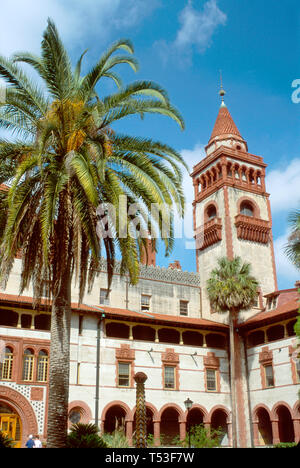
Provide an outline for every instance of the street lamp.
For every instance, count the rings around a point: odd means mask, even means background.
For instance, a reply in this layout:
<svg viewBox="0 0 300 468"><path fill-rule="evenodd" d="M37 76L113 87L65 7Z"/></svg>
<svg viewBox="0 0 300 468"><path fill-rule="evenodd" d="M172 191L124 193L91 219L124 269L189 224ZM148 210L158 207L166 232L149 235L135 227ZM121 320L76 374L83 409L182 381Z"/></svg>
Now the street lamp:
<svg viewBox="0 0 300 468"><path fill-rule="evenodd" d="M192 407L193 403L194 402L189 399L191 398L186 398L188 399L184 401L185 407L187 411L187 422L188 420L189 412ZM189 448L191 447L190 434L190 423L188 423L189 442Z"/></svg>

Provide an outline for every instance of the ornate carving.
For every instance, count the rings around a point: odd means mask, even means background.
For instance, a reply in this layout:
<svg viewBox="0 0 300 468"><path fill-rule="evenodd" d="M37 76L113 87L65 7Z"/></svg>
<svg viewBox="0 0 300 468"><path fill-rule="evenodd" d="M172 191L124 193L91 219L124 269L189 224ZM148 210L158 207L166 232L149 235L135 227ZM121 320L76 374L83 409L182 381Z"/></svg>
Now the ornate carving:
<svg viewBox="0 0 300 468"><path fill-rule="evenodd" d="M162 360L164 363L173 364L178 364L179 362L179 355L176 353L175 353L173 348L167 348L165 353L162 354Z"/></svg>
<svg viewBox="0 0 300 468"><path fill-rule="evenodd" d="M131 360L131 361L135 359L135 353L134 349L130 349L130 346L126 344L121 344L121 348L116 349L116 359L119 360Z"/></svg>
<svg viewBox="0 0 300 468"><path fill-rule="evenodd" d="M220 361L218 357L216 357L214 352L208 352L206 357L205 355L204 358L204 366L206 367L215 368L219 368L220 366Z"/></svg>
<svg viewBox="0 0 300 468"><path fill-rule="evenodd" d="M270 233L271 227L269 221L264 220L239 214L235 218L235 225L237 229L237 237L241 239L248 240L255 242L264 243L268 243L270 237Z"/></svg>
<svg viewBox="0 0 300 468"><path fill-rule="evenodd" d="M221 218L217 217L204 223L204 225L199 231L196 235L196 249L202 250L218 242L222 239L222 225Z"/></svg>
<svg viewBox="0 0 300 468"><path fill-rule="evenodd" d="M272 350L269 350L268 347L264 347L260 353L259 356L259 361L261 364L265 364L269 362L272 362L273 359Z"/></svg>

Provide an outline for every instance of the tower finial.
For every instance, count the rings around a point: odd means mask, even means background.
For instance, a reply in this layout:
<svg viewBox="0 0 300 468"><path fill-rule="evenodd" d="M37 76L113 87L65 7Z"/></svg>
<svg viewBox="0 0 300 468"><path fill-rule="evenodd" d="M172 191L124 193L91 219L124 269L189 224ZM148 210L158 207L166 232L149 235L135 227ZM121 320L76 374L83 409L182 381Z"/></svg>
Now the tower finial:
<svg viewBox="0 0 300 468"><path fill-rule="evenodd" d="M221 96L222 102L221 106L225 106L224 100L224 96L226 93L224 89L223 88L222 74L222 70L220 70L220 82L221 84L219 94Z"/></svg>

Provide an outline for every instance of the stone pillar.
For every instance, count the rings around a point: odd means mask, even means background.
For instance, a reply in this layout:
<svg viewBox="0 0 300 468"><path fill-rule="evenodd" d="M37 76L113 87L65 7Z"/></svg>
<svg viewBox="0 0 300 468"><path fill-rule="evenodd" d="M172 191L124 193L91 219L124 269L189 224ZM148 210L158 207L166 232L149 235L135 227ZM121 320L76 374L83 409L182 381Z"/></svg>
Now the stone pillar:
<svg viewBox="0 0 300 468"><path fill-rule="evenodd" d="M133 440L132 442L133 430L133 421L127 421L126 424L126 436L128 440L129 446L132 446Z"/></svg>
<svg viewBox="0 0 300 468"><path fill-rule="evenodd" d="M298 443L300 442L300 419L295 419L293 420L294 430L295 438L295 442Z"/></svg>
<svg viewBox="0 0 300 468"><path fill-rule="evenodd" d="M136 448L147 448L147 443L146 441L147 437L146 412L145 399L145 395L144 384L147 379L147 375L142 372L138 372L134 377L136 384Z"/></svg>
<svg viewBox="0 0 300 468"><path fill-rule="evenodd" d="M179 421L179 432L180 440L184 440L186 436L186 425L187 423L183 421Z"/></svg>
<svg viewBox="0 0 300 468"><path fill-rule="evenodd" d="M154 439L154 446L160 446L160 421L155 421L157 420L153 421Z"/></svg>
<svg viewBox="0 0 300 468"><path fill-rule="evenodd" d="M273 440L273 445L280 443L279 433L278 420L275 420L271 421L272 426Z"/></svg>

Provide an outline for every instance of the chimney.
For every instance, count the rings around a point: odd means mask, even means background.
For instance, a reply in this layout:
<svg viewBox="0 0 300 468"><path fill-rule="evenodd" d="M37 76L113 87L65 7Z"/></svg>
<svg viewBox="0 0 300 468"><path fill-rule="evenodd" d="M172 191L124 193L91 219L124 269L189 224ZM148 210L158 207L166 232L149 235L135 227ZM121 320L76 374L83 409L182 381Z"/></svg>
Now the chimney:
<svg viewBox="0 0 300 468"><path fill-rule="evenodd" d="M140 260L143 265L148 265L156 266L156 260L155 241L152 239L146 239L146 249L143 245L141 253L141 258Z"/></svg>
<svg viewBox="0 0 300 468"><path fill-rule="evenodd" d="M173 269L182 270L182 268L179 261L177 260L176 260L172 263L170 263L168 268Z"/></svg>

